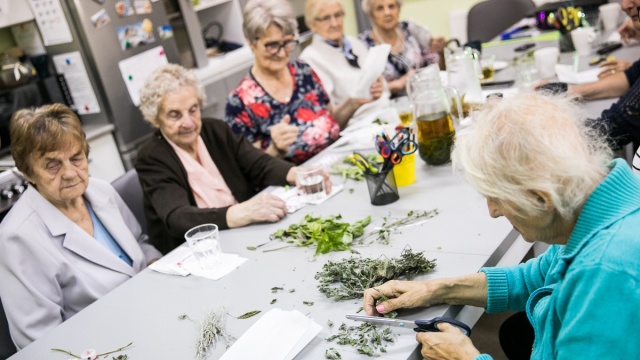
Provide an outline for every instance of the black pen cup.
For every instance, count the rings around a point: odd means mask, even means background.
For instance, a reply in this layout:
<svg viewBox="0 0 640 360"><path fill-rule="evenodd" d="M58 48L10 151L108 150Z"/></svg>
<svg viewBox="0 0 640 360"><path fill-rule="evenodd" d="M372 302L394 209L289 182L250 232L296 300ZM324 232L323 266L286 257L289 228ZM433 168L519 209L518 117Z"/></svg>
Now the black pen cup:
<svg viewBox="0 0 640 360"><path fill-rule="evenodd" d="M374 174L365 173L365 176L372 205L386 205L394 202L399 199L398 189L392 169L385 170L387 171Z"/></svg>

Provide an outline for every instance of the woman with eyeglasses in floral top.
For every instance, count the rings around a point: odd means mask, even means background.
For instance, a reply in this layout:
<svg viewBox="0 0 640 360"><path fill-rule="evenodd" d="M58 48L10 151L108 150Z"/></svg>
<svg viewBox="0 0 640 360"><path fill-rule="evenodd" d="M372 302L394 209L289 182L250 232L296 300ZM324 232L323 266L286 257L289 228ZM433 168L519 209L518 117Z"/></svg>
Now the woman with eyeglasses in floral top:
<svg viewBox="0 0 640 360"><path fill-rule="evenodd" d="M246 39L255 56L255 62L249 73L229 96L226 108L225 119L235 133L243 135L256 147L273 156L298 164L302 163L325 148L338 139L340 131L360 106L373 99L349 99L340 104L333 106L319 78L308 64L298 61L290 61L289 56L298 47L297 34L297 23L289 3L284 0L252 0L245 6L243 26Z"/></svg>

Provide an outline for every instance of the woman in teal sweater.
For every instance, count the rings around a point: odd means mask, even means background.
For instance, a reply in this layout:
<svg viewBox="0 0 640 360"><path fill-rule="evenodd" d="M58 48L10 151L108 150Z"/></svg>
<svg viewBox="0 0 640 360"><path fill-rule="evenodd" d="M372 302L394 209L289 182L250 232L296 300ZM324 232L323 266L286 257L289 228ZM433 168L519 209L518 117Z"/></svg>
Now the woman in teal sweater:
<svg viewBox="0 0 640 360"><path fill-rule="evenodd" d="M526 241L541 241L552 245L544 254L521 265L498 268L484 268L476 274L455 278L420 281L392 281L365 292L364 309L370 315L387 313L396 309L441 304L461 304L483 307L492 313L510 310L525 311L536 333L531 359L611 358L612 354L621 359L636 358L638 351L636 337L640 330L636 307L640 302L640 180L623 160L614 160L602 136L585 126L586 117L571 99L540 94L521 94L506 101L494 100L473 116L474 126L458 133L452 157L454 166L485 197L491 217L505 216ZM449 324L439 324L439 333L418 333L416 337L422 345L422 356L431 359L492 359L489 355L480 353L466 336ZM385 294L390 300L377 302Z"/></svg>

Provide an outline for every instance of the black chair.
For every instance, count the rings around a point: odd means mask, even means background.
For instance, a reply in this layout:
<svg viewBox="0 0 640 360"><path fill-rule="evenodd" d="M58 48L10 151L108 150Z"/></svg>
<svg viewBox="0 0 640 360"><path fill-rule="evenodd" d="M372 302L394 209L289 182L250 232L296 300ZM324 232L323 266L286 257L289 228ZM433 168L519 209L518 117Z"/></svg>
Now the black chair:
<svg viewBox="0 0 640 360"><path fill-rule="evenodd" d="M468 41L477 40L484 42L489 41L525 17L533 14L535 10L535 5L532 0L488 0L479 3L473 6L468 13L467 28Z"/></svg>
<svg viewBox="0 0 640 360"><path fill-rule="evenodd" d="M10 335L9 328L4 309L0 300L0 360L4 360L8 358L17 352L17 350L12 340Z"/></svg>
<svg viewBox="0 0 640 360"><path fill-rule="evenodd" d="M112 185L116 190L137 219L141 226L143 233L147 234L147 226L144 214L143 196L143 192L137 176L137 173L135 169L131 169L119 178L112 182Z"/></svg>

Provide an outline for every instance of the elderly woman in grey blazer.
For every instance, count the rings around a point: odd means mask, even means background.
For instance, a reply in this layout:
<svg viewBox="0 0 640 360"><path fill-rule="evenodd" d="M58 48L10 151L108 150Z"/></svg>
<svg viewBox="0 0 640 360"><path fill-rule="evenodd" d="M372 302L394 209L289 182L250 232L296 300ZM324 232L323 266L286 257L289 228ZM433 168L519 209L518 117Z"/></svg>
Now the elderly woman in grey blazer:
<svg viewBox="0 0 640 360"><path fill-rule="evenodd" d="M12 338L18 349L23 348L119 285L132 277L161 255L147 240L134 216L109 183L88 176L88 142L77 117L67 106L55 104L32 110L22 110L15 114L11 121L12 154L18 167L30 184L0 225L0 295L7 317Z"/></svg>

